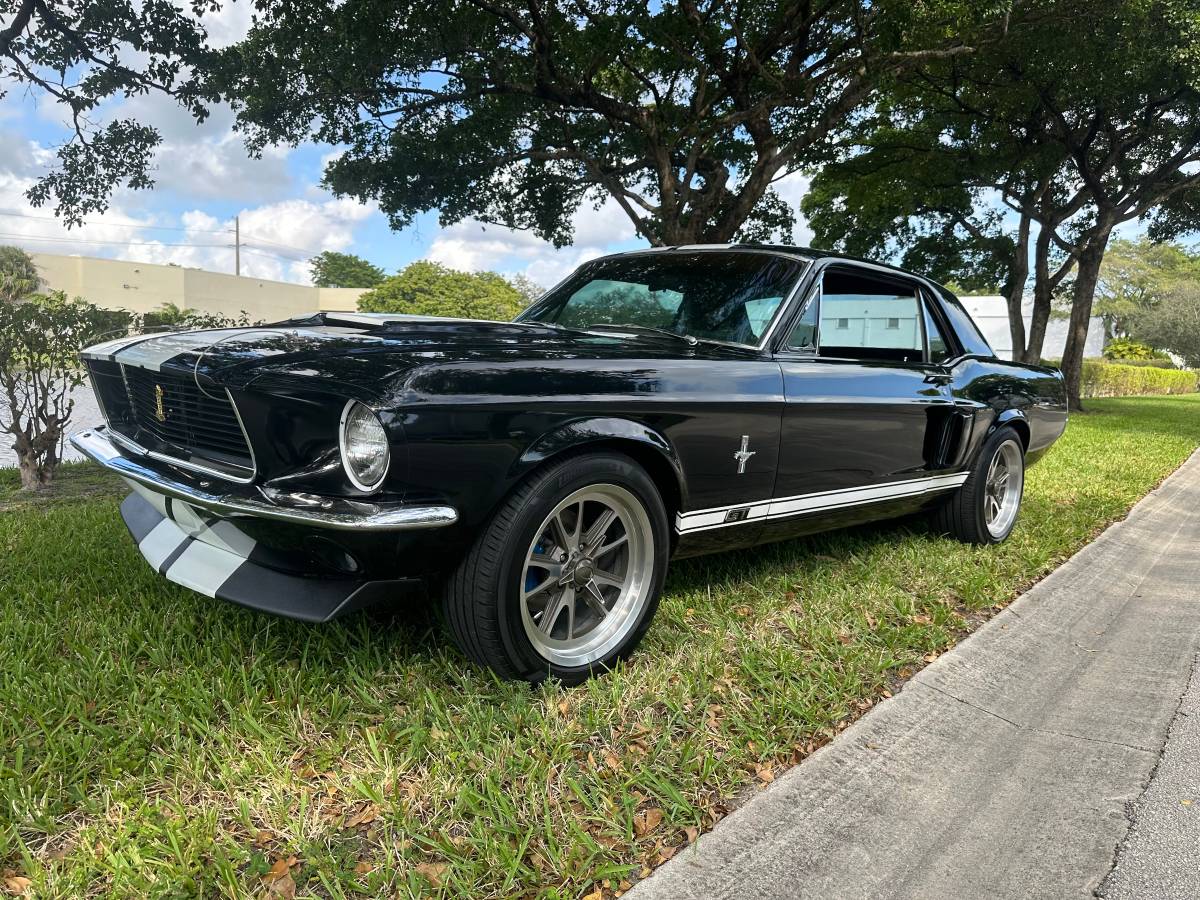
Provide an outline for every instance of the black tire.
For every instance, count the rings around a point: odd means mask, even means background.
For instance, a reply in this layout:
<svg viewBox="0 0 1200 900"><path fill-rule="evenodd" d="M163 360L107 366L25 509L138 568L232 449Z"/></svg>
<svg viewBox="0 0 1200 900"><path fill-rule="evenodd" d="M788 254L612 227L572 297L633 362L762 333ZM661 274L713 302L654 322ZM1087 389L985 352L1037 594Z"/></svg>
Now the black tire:
<svg viewBox="0 0 1200 900"><path fill-rule="evenodd" d="M1024 476L1024 447L1020 437L1011 427L1002 427L993 432L983 444L966 482L945 502L933 512L933 522L935 529L966 543L985 545L999 543L1008 537L1016 523L1023 494ZM999 457L1005 458L1008 464L1017 466L1016 507L1000 528L989 527L987 478L993 463Z"/></svg>
<svg viewBox="0 0 1200 900"><path fill-rule="evenodd" d="M537 683L551 676L573 685L629 656L644 635L656 611L669 557L668 518L660 493L647 473L632 459L615 451L571 455L547 465L522 482L500 505L467 554L445 584L442 603L445 620L457 644L470 659L495 671L501 677ZM537 550L548 518L564 500L595 486L615 489L634 498L646 515L637 519L643 532L652 535L652 548L642 550L643 571L652 566L638 593L639 607L624 618L621 629L612 639L618 642L599 657L582 665L562 665L548 658L534 646L526 627L527 609L521 588L528 573L526 555Z"/></svg>

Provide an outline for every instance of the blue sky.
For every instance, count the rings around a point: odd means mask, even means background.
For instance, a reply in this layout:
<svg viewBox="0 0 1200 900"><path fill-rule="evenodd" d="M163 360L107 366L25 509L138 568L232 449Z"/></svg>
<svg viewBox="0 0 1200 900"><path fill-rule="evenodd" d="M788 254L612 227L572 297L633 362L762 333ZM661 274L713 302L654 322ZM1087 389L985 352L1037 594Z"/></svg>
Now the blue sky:
<svg viewBox="0 0 1200 900"><path fill-rule="evenodd" d="M120 258L233 272L232 217L240 216L243 246L242 273L262 278L308 282L307 259L321 250L353 251L392 273L415 259L431 258L463 270L491 269L508 274L521 273L549 287L582 261L606 252L640 246L631 225L616 205L608 202L598 210L586 206L577 213L575 244L558 250L528 234L466 221L442 228L434 211L420 217L410 229L394 233L374 205L336 197L319 187L323 166L336 149L328 146L271 149L259 160L250 159L232 128L233 116L228 108L217 108L201 127L166 98L152 95L106 104L98 118L131 117L158 128L165 139L155 158L157 187L148 191L117 191L107 214L89 217L84 226L68 230L53 219L53 210L32 208L23 195L36 178L54 165L53 151L68 135L65 113L45 95L19 88L0 100L0 104L0 244L13 243L34 251ZM240 38L249 24L250 4L233 4L204 20L215 43L225 44ZM793 175L776 186L788 202L799 204L805 180ZM796 238L806 240L808 230L798 227Z"/></svg>

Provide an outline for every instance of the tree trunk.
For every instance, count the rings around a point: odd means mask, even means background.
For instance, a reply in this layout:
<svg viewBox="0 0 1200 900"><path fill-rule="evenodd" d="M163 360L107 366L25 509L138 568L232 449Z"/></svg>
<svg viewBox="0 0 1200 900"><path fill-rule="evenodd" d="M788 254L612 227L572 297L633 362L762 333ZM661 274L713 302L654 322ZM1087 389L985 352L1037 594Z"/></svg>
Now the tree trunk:
<svg viewBox="0 0 1200 900"><path fill-rule="evenodd" d="M1086 339L1099 272L1109 237L1110 228L1102 224L1087 239L1079 256L1066 344L1062 362L1062 368L1066 382L1069 409L1075 411L1082 410L1081 395L1081 378Z"/></svg>
<svg viewBox="0 0 1200 900"><path fill-rule="evenodd" d="M1012 359L1015 361L1024 360L1026 352L1026 335L1023 316L1023 303L1025 288L1029 272L1028 251L1031 217L1023 212L1021 216L1014 255L1005 290L1009 321L1012 350Z"/></svg>
<svg viewBox="0 0 1200 900"><path fill-rule="evenodd" d="M1050 253L1051 231L1049 226L1044 225L1040 227L1038 238L1035 244L1035 272L1032 311L1028 343L1025 354L1020 360L1026 363L1036 364L1041 361L1046 331L1052 308L1053 287L1051 283L1050 268Z"/></svg>

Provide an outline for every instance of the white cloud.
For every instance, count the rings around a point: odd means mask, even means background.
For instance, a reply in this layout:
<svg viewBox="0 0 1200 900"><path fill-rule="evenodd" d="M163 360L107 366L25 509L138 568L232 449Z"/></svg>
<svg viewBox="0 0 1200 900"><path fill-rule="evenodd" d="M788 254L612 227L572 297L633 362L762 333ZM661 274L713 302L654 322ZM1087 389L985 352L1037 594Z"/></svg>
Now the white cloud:
<svg viewBox="0 0 1200 900"><path fill-rule="evenodd" d="M573 244L560 249L530 233L466 220L443 229L430 246L427 257L456 269L470 271L493 270L508 274L523 274L547 288L558 282L584 261L611 252L637 238L632 224L614 201L606 200L598 210L585 203L573 216L575 240Z"/></svg>
<svg viewBox="0 0 1200 900"><path fill-rule="evenodd" d="M800 202L808 191L810 183L809 177L800 172L794 172L776 181L773 186L776 192L793 210L797 221L793 230L793 239L796 244L804 246L810 245L813 239L813 233L800 210Z"/></svg>

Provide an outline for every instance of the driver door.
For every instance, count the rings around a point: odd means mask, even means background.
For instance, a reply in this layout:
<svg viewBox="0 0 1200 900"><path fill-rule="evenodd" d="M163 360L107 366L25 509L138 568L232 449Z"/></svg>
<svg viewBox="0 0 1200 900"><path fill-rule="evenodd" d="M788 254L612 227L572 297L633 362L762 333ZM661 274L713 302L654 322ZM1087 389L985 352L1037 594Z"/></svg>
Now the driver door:
<svg viewBox="0 0 1200 900"><path fill-rule="evenodd" d="M919 283L883 270L840 264L826 268L776 357L783 371L785 397L778 472L771 515L775 519L835 517L842 523L894 514L896 503L909 502L932 484L923 481L938 471L942 437L955 408L949 389L950 375L937 358L947 355L935 323L929 316Z"/></svg>

